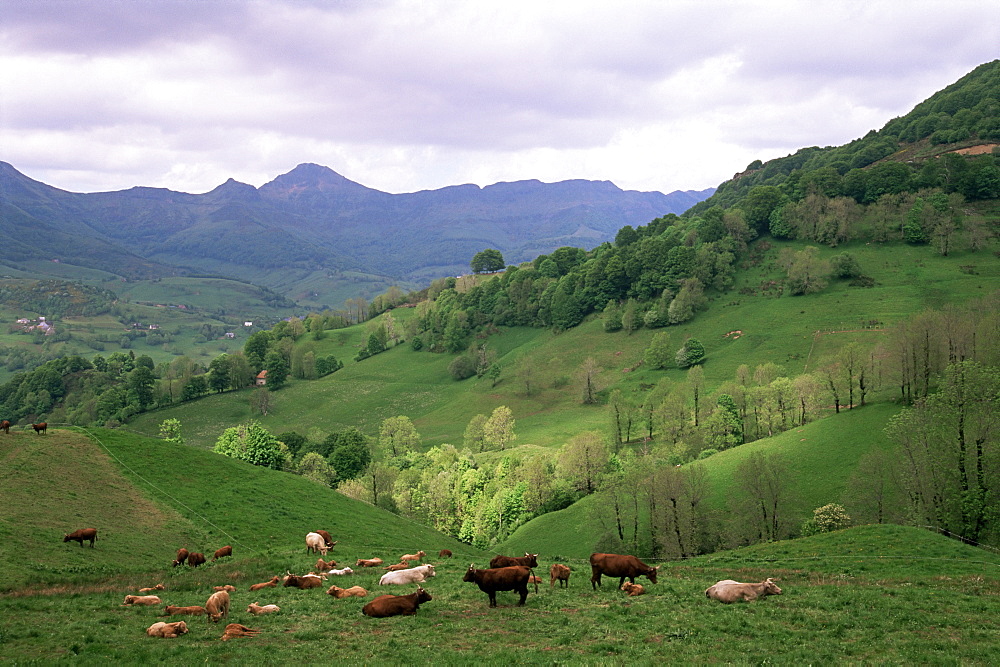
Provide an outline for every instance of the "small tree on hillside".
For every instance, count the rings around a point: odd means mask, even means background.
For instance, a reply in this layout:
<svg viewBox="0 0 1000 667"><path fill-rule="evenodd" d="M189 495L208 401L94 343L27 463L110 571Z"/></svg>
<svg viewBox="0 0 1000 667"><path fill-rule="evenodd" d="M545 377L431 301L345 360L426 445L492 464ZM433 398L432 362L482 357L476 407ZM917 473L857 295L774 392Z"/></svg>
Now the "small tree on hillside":
<svg viewBox="0 0 1000 667"><path fill-rule="evenodd" d="M503 270L505 267L504 259L500 251L493 249L487 249L475 254L470 263L470 267L473 273L489 273Z"/></svg>
<svg viewBox="0 0 1000 667"><path fill-rule="evenodd" d="M483 441L484 449L497 449L502 451L517 438L514 431L515 423L511 410L506 406L498 406L483 425Z"/></svg>
<svg viewBox="0 0 1000 667"><path fill-rule="evenodd" d="M285 461L281 445L277 438L256 421L250 421L235 427L226 429L217 441L213 449L214 452L257 465L270 468L281 469Z"/></svg>

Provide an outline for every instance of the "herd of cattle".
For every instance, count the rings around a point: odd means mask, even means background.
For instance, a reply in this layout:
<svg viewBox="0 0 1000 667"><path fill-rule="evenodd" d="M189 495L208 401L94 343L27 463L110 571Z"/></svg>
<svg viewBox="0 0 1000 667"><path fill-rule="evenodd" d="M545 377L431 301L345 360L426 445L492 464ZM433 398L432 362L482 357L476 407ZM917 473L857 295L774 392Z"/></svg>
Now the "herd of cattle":
<svg viewBox="0 0 1000 667"><path fill-rule="evenodd" d="M422 550L399 557L401 562L385 566L381 558L356 559L355 568L382 568L379 585L417 585L417 591L407 595L379 595L363 606L361 610L364 615L377 618L415 614L421 605L434 599L421 585L436 576L435 565L421 562L428 555ZM478 569L471 565L462 577L464 582L473 583L488 596L490 607L497 607L496 594L511 590L519 595L518 607L525 604L530 584L534 584L536 595L541 579L533 574L538 565L537 554L525 553L522 557L494 556L487 569ZM302 589L320 588L329 577L354 575L352 567L337 568L336 560L324 560L327 554L336 544L327 531L313 531L306 535L307 552L320 554L313 571L300 575L287 572L283 577L276 575L269 580L249 586L250 593L281 586ZM642 595L647 591L634 580L643 575L653 584L657 583L658 567L650 567L633 555L595 553L590 556L592 589L602 587L602 575L619 579L618 588L630 597ZM706 597L725 603L753 600L783 593L771 578L759 583L745 583L723 579L705 590ZM204 605L184 606L165 605L163 616L206 616L208 621L215 622L228 617L234 585L216 586ZM164 603L158 593L166 590L162 583L138 590L141 595L126 595L122 605L157 606ZM189 631L185 621L153 623L145 632L152 637L175 638ZM171 565L197 567L207 561L204 554L179 548ZM325 592L335 599L369 596L369 592L361 586L341 587L332 584ZM551 590L559 581L560 588L568 588L571 571L565 564L553 563L549 569ZM97 529L87 528L64 535L64 542L76 541L82 546L87 540L93 549L97 538ZM235 623L227 625L222 640L256 636L260 631ZM246 612L254 616L279 612L279 605L248 603ZM214 552L212 561L232 556L232 547L227 545ZM444 548L438 553L438 558L451 558L452 552Z"/></svg>

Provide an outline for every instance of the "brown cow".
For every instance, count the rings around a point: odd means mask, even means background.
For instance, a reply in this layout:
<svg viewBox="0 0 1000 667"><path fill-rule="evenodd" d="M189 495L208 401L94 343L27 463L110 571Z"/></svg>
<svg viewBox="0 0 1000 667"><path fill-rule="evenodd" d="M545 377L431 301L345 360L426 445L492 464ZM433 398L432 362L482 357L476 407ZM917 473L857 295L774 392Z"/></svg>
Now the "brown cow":
<svg viewBox="0 0 1000 667"><path fill-rule="evenodd" d="M141 593L149 593L154 591L165 590L163 583L159 583L152 587L140 588L138 592Z"/></svg>
<svg viewBox="0 0 1000 667"><path fill-rule="evenodd" d="M165 616L180 615L187 615L198 616L205 615L207 612L206 608L201 606L175 606L167 605L164 610Z"/></svg>
<svg viewBox="0 0 1000 667"><path fill-rule="evenodd" d="M189 566L196 567L207 562L203 553L197 552L193 552L188 555L187 562Z"/></svg>
<svg viewBox="0 0 1000 667"><path fill-rule="evenodd" d="M494 569L503 567L522 566L532 568L538 567L537 562L537 554L530 554L526 552L523 557L511 557L500 555L494 556L491 560L489 565L490 569Z"/></svg>
<svg viewBox="0 0 1000 667"><path fill-rule="evenodd" d="M373 558L371 559L357 559L356 566L364 567L375 567L379 566L383 564L383 560L379 558Z"/></svg>
<svg viewBox="0 0 1000 667"><path fill-rule="evenodd" d="M236 592L236 588L232 585L226 585L218 586L214 586L212 590L217 591Z"/></svg>
<svg viewBox="0 0 1000 667"><path fill-rule="evenodd" d="M646 575L653 584L657 583L657 573L658 567L650 567L634 556L628 555L593 553L590 558L592 569L592 586L594 590L601 585L601 576L605 575L613 577L620 577L619 589L627 577L633 584L636 576Z"/></svg>
<svg viewBox="0 0 1000 667"><path fill-rule="evenodd" d="M246 637L256 637L261 631L258 629L253 629L243 625L235 623L231 623L226 626L223 636L219 639L223 641L227 641L233 638Z"/></svg>
<svg viewBox="0 0 1000 667"><path fill-rule="evenodd" d="M184 620L172 623L158 622L153 624L146 630L146 634L151 637L170 638L174 638L189 631Z"/></svg>
<svg viewBox="0 0 1000 667"><path fill-rule="evenodd" d="M94 544L97 538L97 530L93 528L87 528L85 529L79 529L69 534L64 534L64 543L71 541L78 541L81 547L83 547L83 541L89 541L92 548L94 548Z"/></svg>
<svg viewBox="0 0 1000 667"><path fill-rule="evenodd" d="M336 586L332 586L327 590L327 594L330 595L336 599L341 599L354 596L359 597L366 597L369 591L359 586L355 586L345 589Z"/></svg>
<svg viewBox="0 0 1000 667"><path fill-rule="evenodd" d="M0 423L0 430L3 430L7 434L9 434L11 424L9 420L2 420Z"/></svg>
<svg viewBox="0 0 1000 667"><path fill-rule="evenodd" d="M321 576L309 574L300 576L288 574L284 579L283 587L292 587L302 589L309 589L318 587L322 585L323 581Z"/></svg>
<svg viewBox="0 0 1000 667"><path fill-rule="evenodd" d="M277 576L274 576L270 581L266 582L259 583L251 585L249 589L251 592L259 590L266 587L277 587L277 582L281 579Z"/></svg>
<svg viewBox="0 0 1000 667"><path fill-rule="evenodd" d="M46 433L47 429L47 422L42 422L35 424L31 424L32 428L35 430L36 434L41 434Z"/></svg>
<svg viewBox="0 0 1000 667"><path fill-rule="evenodd" d="M123 602L123 605L130 605L149 606L161 604L161 600L158 596L152 595L139 596L137 595L126 595Z"/></svg>
<svg viewBox="0 0 1000 667"><path fill-rule="evenodd" d="M322 559L324 558L319 558L315 564L314 569L318 571L324 571L332 569L337 566L337 562L334 560L326 561Z"/></svg>
<svg viewBox="0 0 1000 667"><path fill-rule="evenodd" d="M181 565L185 563L189 555L189 551L184 547L178 549L175 560L171 563L175 567Z"/></svg>
<svg viewBox="0 0 1000 667"><path fill-rule="evenodd" d="M625 591L629 597L639 596L645 594L646 591L642 585L628 582L622 583L621 590Z"/></svg>
<svg viewBox="0 0 1000 667"><path fill-rule="evenodd" d="M406 554L401 556L400 560L404 563L408 563L416 561L421 561L427 555L422 549L415 554Z"/></svg>
<svg viewBox="0 0 1000 667"><path fill-rule="evenodd" d="M337 543L337 541L333 541L332 537L328 531L322 530L312 531L323 537L324 540L328 549L332 549Z"/></svg>
<svg viewBox="0 0 1000 667"><path fill-rule="evenodd" d="M397 571L409 568L411 566L407 563L397 563L381 569L391 572Z"/></svg>
<svg viewBox="0 0 1000 667"><path fill-rule="evenodd" d="M229 545L227 545L215 551L212 559L214 563L214 561L220 558L232 556L232 547Z"/></svg>
<svg viewBox="0 0 1000 667"><path fill-rule="evenodd" d="M550 568L550 590L554 585L555 581L559 580L561 588L566 587L568 588L568 581L571 571L566 565L555 563Z"/></svg>
<svg viewBox="0 0 1000 667"><path fill-rule="evenodd" d="M528 591L528 584L531 571L527 566L511 566L478 570L471 564L463 578L463 582L472 582L477 584L481 591L487 593L490 607L496 607L496 592L501 591L516 591L521 596L517 606L524 606Z"/></svg>
<svg viewBox="0 0 1000 667"><path fill-rule="evenodd" d="M416 592L408 595L382 595L375 598L363 607L362 611L366 616L380 618L401 615L414 615L422 603L432 600L432 596L420 586Z"/></svg>
<svg viewBox="0 0 1000 667"><path fill-rule="evenodd" d="M540 577L534 575L530 575L528 583L531 584L537 584L535 585L542 583L542 581Z"/></svg>
<svg viewBox="0 0 1000 667"><path fill-rule="evenodd" d="M453 554L452 554L451 550L447 549L441 549L439 552L439 557L442 558L451 558Z"/></svg>
<svg viewBox="0 0 1000 667"><path fill-rule="evenodd" d="M228 617L228 613L230 604L230 597L228 591L216 591L208 599L205 605L206 612L213 623L217 622L222 618Z"/></svg>
<svg viewBox="0 0 1000 667"><path fill-rule="evenodd" d="M726 604L740 601L751 601L771 595L782 595L782 590L775 584L773 579L769 578L759 583L742 583L731 580L722 580L705 590L705 595L710 599L715 599Z"/></svg>
<svg viewBox="0 0 1000 667"><path fill-rule="evenodd" d="M260 605L256 602L249 604L246 611L256 616L280 611L280 607L274 604Z"/></svg>

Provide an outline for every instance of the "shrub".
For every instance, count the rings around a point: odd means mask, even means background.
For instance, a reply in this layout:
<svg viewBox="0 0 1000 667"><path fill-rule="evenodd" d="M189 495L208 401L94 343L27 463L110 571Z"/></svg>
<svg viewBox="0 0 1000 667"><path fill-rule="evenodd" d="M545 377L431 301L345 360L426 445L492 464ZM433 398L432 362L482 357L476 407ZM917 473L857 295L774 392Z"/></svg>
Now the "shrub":
<svg viewBox="0 0 1000 667"><path fill-rule="evenodd" d="M851 527L852 520L842 505L832 503L813 510L813 519L808 519L802 524L801 533L803 537Z"/></svg>

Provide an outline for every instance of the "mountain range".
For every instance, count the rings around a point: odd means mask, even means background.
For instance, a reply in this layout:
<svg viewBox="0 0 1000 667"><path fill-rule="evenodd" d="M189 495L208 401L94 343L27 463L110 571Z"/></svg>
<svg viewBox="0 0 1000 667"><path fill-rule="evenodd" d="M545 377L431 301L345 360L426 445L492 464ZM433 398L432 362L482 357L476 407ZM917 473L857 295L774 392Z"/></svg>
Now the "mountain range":
<svg viewBox="0 0 1000 667"><path fill-rule="evenodd" d="M499 183L484 187L469 184L404 194L392 194L366 187L318 164L302 164L258 188L231 179L203 195L146 187L103 193L70 193L28 178L8 163L0 162L0 231L8 240L2 263L20 269L27 260L52 260L97 270L128 279L144 279L186 274L221 275L260 284L290 295L321 274L330 283L347 280L417 285L438 277L466 272L474 254L488 247L500 250L509 264L524 261L563 246L592 247L612 239L622 226L645 224L656 217L682 212L713 194L714 189L670 193L626 191L607 181L572 180L546 184L536 180Z"/></svg>

